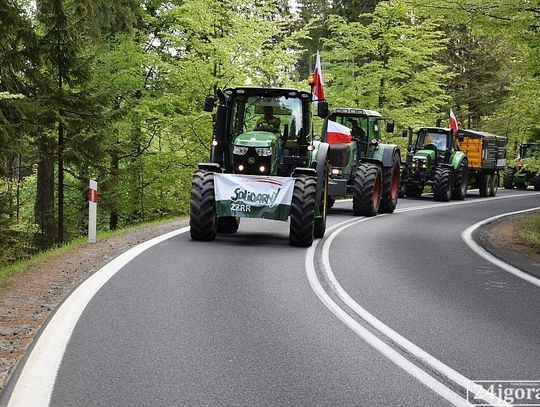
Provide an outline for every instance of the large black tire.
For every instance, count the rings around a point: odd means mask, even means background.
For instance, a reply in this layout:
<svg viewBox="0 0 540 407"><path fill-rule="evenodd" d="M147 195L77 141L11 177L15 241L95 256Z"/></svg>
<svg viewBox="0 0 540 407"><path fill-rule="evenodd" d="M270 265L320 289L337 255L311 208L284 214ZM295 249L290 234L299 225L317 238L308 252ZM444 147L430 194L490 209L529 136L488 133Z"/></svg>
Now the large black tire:
<svg viewBox="0 0 540 407"><path fill-rule="evenodd" d="M334 206L336 199L336 197L334 196L328 196L327 199L327 204L328 208L332 208Z"/></svg>
<svg viewBox="0 0 540 407"><path fill-rule="evenodd" d="M421 196L423 192L423 188L422 186L412 185L405 185L405 194L406 196L418 198L421 197Z"/></svg>
<svg viewBox="0 0 540 407"><path fill-rule="evenodd" d="M295 183L290 213L290 225L289 242L291 246L308 247L312 245L314 238L315 203L317 183L316 178L311 176L300 176L295 179Z"/></svg>
<svg viewBox="0 0 540 407"><path fill-rule="evenodd" d="M399 195L400 187L400 158L398 153L396 152L393 157L392 166L383 169L383 188L379 211L381 213L393 213L396 207Z"/></svg>
<svg viewBox="0 0 540 407"><path fill-rule="evenodd" d="M540 174L536 174L533 179L534 190L536 191L540 191Z"/></svg>
<svg viewBox="0 0 540 407"><path fill-rule="evenodd" d="M469 179L468 170L468 160L464 158L460 164L459 168L454 172L454 185L452 195L452 199L459 200L464 200L468 189L468 177Z"/></svg>
<svg viewBox="0 0 540 407"><path fill-rule="evenodd" d="M217 233L226 234L230 234L234 233L238 230L240 222L240 218L232 216L228 216L226 217L219 217L217 220Z"/></svg>
<svg viewBox="0 0 540 407"><path fill-rule="evenodd" d="M492 179L490 174L483 174L480 176L478 188L479 188L479 193L481 197L487 197L490 195L491 191L491 183L492 183L491 179Z"/></svg>
<svg viewBox="0 0 540 407"><path fill-rule="evenodd" d="M314 219L314 238L323 238L326 230L326 226L328 207L328 186L329 164L325 164L325 169L322 194L322 201L319 210L322 216Z"/></svg>
<svg viewBox="0 0 540 407"><path fill-rule="evenodd" d="M215 205L214 178L214 173L198 170L194 174L192 180L191 196L190 201L190 232L192 240L211 241L215 239L217 230L217 221Z"/></svg>
<svg viewBox="0 0 540 407"><path fill-rule="evenodd" d="M505 172L503 183L505 189L513 189L514 187L514 181L515 169L511 168L507 168Z"/></svg>
<svg viewBox="0 0 540 407"><path fill-rule="evenodd" d="M488 195L492 197L496 196L499 186L499 177L498 173L494 173L492 176L491 182L491 186L490 195Z"/></svg>
<svg viewBox="0 0 540 407"><path fill-rule="evenodd" d="M381 200L382 190L382 173L381 168L377 165L369 163L363 163L357 167L355 175L353 189L353 212L355 216L375 216L378 212Z"/></svg>
<svg viewBox="0 0 540 407"><path fill-rule="evenodd" d="M443 167L439 167L434 170L433 188L434 200L446 202L450 200L452 195L453 187L453 171L449 168Z"/></svg>
<svg viewBox="0 0 540 407"><path fill-rule="evenodd" d="M400 184L399 197L402 198L406 196L406 187L408 179L408 168L406 164L401 164L400 166L401 170L400 179Z"/></svg>

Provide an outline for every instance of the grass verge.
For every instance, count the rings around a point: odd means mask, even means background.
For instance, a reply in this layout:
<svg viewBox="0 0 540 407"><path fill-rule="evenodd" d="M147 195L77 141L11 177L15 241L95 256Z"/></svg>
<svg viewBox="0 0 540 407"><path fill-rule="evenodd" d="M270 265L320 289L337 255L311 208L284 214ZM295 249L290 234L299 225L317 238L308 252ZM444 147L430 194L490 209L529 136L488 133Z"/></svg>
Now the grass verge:
<svg viewBox="0 0 540 407"><path fill-rule="evenodd" d="M87 237L79 237L63 245L54 247L39 253L29 259L22 260L0 267L0 290L4 287L6 279L12 275L27 272L35 265L54 257L60 256L70 252L84 244L87 243ZM112 231L98 231L97 236L97 240L102 240L107 238L121 235L147 227L161 224L180 219L177 217L172 217L149 222L143 223Z"/></svg>
<svg viewBox="0 0 540 407"><path fill-rule="evenodd" d="M525 243L540 250L540 214L537 214L524 220L520 228L519 236L523 241Z"/></svg>

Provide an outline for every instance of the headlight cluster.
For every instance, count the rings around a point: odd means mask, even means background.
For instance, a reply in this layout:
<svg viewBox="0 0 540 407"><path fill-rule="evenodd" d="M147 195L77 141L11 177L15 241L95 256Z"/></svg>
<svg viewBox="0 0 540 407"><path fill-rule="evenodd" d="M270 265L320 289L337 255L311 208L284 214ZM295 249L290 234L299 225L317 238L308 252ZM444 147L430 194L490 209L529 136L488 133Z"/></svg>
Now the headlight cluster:
<svg viewBox="0 0 540 407"><path fill-rule="evenodd" d="M262 157L272 156L272 149L267 147L268 148L256 148L255 150L258 155ZM233 149L233 154L238 155L245 155L248 151L248 147L237 146L235 145Z"/></svg>
<svg viewBox="0 0 540 407"><path fill-rule="evenodd" d="M233 150L233 154L240 155L244 155L247 153L248 149L248 147L234 146Z"/></svg>
<svg viewBox="0 0 540 407"><path fill-rule="evenodd" d="M420 169L424 170L427 169L427 162L426 160L418 159L414 161L413 160L412 167L414 169Z"/></svg>
<svg viewBox="0 0 540 407"><path fill-rule="evenodd" d="M271 156L272 154L272 149L270 148L256 148L256 151L258 155L262 157Z"/></svg>

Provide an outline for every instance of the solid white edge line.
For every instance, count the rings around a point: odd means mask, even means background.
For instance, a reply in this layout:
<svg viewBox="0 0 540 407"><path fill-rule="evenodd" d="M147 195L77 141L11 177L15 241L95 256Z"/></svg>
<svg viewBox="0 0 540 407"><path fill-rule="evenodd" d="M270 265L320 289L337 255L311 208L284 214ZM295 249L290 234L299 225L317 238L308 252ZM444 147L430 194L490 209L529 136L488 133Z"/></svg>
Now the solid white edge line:
<svg viewBox="0 0 540 407"><path fill-rule="evenodd" d="M439 360L416 345L392 329L374 316L352 299L339 283L334 275L331 267L329 258L330 246L339 233L356 224L376 218L366 218L342 226L335 229L325 241L322 248L322 263L325 275L332 289L345 304L359 316L376 329L395 343L438 372L458 385L474 394L475 396L498 406L511 406L510 404L486 391L483 387L475 383ZM436 207L441 205L433 205Z"/></svg>
<svg viewBox="0 0 540 407"><path fill-rule="evenodd" d="M305 265L307 277L312 288L323 304L337 317L354 332L371 346L391 361L455 406L463 406L467 405L467 401L414 364L361 325L337 305L324 290L316 276L316 273L313 261L315 254L315 244L307 250Z"/></svg>
<svg viewBox="0 0 540 407"><path fill-rule="evenodd" d="M465 230L461 236L464 241L469 247L473 251L480 256L491 263L505 271L538 287L540 287L540 279L526 273L499 259L481 247L472 237L475 230L498 219L517 214L540 210L540 207L507 213L495 216L476 223Z"/></svg>
<svg viewBox="0 0 540 407"><path fill-rule="evenodd" d="M162 235L142 243L121 254L93 274L78 287L61 305L43 330L29 356L18 378L8 403L8 407L45 407L49 405L58 371L70 338L77 322L87 305L98 291L121 269L138 255L155 245L175 236L189 231L189 226L184 228Z"/></svg>

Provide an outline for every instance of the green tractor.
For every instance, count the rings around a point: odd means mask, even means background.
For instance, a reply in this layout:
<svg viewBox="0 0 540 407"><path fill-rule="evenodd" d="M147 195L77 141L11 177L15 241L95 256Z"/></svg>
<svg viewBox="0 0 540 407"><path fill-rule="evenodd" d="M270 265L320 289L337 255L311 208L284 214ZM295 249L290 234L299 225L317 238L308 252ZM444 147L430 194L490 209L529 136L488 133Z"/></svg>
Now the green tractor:
<svg viewBox="0 0 540 407"><path fill-rule="evenodd" d="M514 167L507 167L505 172L504 181L504 185L505 189L512 189L515 187L521 189L526 189L529 185L533 185L535 191L540 191L540 173L528 170L526 162L523 160L531 159L535 157L540 157L540 144L536 143L529 143L519 145L519 153Z"/></svg>
<svg viewBox="0 0 540 407"><path fill-rule="evenodd" d="M457 149L456 140L449 129L435 127L431 128L426 127L418 130L415 144L412 143L413 133L411 128L403 130L403 136L408 138L407 158L402 170L402 195L413 197L420 197L427 185L431 186L435 200L448 202L451 198L461 200L465 199L468 186L468 160L465 154Z"/></svg>
<svg viewBox="0 0 540 407"><path fill-rule="evenodd" d="M425 186L431 186L435 200L442 201L448 201L452 199L461 200L465 199L469 186L478 188L481 197L495 196L499 185L499 171L503 169L506 161L506 150L507 138L483 132L464 129L460 129L455 136L449 128L427 127L418 129L415 144L412 143L413 133L411 128L403 130L403 136L408 138L407 158L402 170L402 194L413 197L421 197Z"/></svg>
<svg viewBox="0 0 540 407"><path fill-rule="evenodd" d="M394 122L383 118L380 113L370 110L350 108L333 109L325 120L321 136L322 142L329 142L328 159L330 166L330 176L328 188L329 202L329 208L334 204L336 198L352 193L353 207L353 213L357 216L373 216L379 213L394 213L398 198L400 185L400 151L397 145L380 143L380 126L382 121L386 121L386 133L392 133L394 129Z"/></svg>
<svg viewBox="0 0 540 407"><path fill-rule="evenodd" d="M323 237L326 227L328 174L327 152L329 146L325 143L313 144L311 129L311 112L312 96L309 92L292 89L248 87L236 87L217 91L217 111L214 117L214 129L209 162L199 164L193 176L190 206L190 228L192 240L213 241L218 233L236 233L241 217L260 218L286 221L290 218L289 241L292 246L309 247L315 238ZM328 114L328 105L324 100L318 103L317 115L324 116ZM209 96L205 102L205 111L213 112L216 98Z"/></svg>

